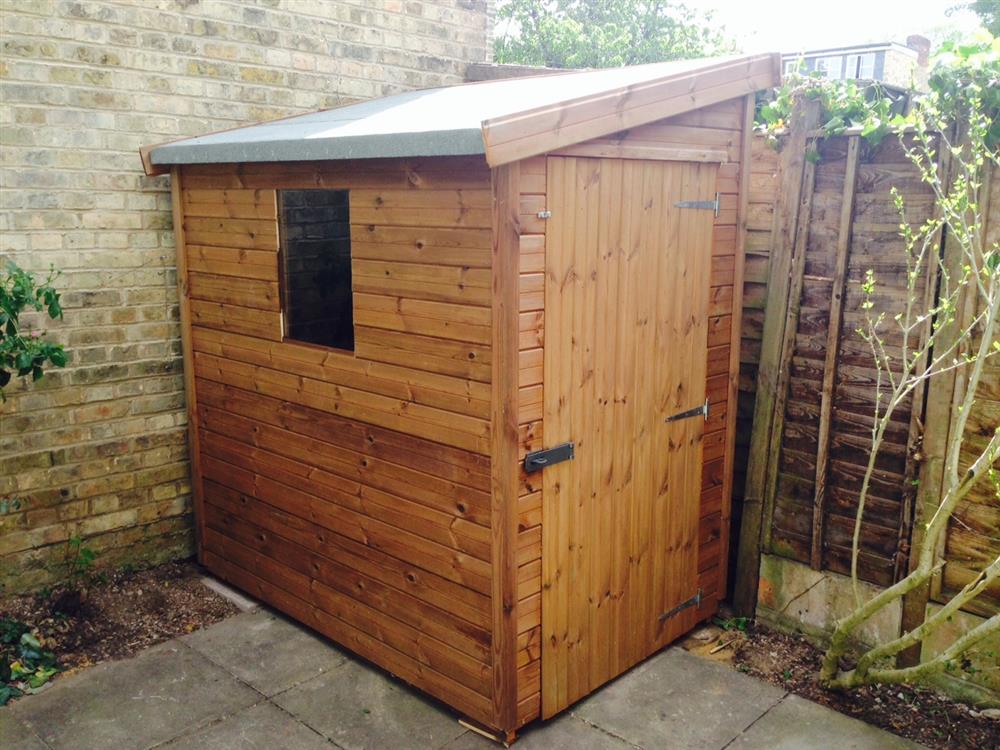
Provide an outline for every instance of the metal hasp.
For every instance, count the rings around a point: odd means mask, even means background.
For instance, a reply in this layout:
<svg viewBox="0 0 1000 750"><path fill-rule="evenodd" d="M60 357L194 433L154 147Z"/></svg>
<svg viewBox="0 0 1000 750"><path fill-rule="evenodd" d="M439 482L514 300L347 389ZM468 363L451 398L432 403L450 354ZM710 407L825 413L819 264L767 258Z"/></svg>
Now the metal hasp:
<svg viewBox="0 0 1000 750"><path fill-rule="evenodd" d="M524 460L524 468L527 473L538 471L548 466L568 460L574 459L574 443L569 442L546 449L527 453Z"/></svg>
<svg viewBox="0 0 1000 750"><path fill-rule="evenodd" d="M715 217L719 217L720 207L720 199L718 191L714 200L687 200L677 201L674 205L679 208L686 208L712 210Z"/></svg>
<svg viewBox="0 0 1000 750"><path fill-rule="evenodd" d="M695 607L700 605L703 591L699 588L696 594L692 597L659 616L659 622L665 622L685 610L691 607Z"/></svg>
<svg viewBox="0 0 1000 750"><path fill-rule="evenodd" d="M681 412L665 418L665 422L672 422L703 415L705 420L707 420L709 413L709 401L707 397L703 405Z"/></svg>

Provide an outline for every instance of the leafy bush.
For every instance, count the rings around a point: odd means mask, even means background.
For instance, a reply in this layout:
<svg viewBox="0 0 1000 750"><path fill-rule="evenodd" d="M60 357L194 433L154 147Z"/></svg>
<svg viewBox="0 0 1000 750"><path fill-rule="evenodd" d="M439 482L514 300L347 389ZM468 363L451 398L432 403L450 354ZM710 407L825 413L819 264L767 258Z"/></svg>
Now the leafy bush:
<svg viewBox="0 0 1000 750"><path fill-rule="evenodd" d="M8 262L4 270L0 272L0 401L5 400L4 388L14 376L26 377L30 375L35 382L43 377L45 366L64 367L67 361L67 355L62 345L46 340L44 332L36 331L27 334L22 330L20 317L25 310L45 311L50 319L61 319L63 315L59 294L51 284L59 274L51 269L46 279L39 284L31 273L25 271L12 262Z"/></svg>
<svg viewBox="0 0 1000 750"><path fill-rule="evenodd" d="M7 617L0 617L0 706L5 705L9 700L25 693L40 689L60 668L53 653L44 649L38 639L27 625Z"/></svg>

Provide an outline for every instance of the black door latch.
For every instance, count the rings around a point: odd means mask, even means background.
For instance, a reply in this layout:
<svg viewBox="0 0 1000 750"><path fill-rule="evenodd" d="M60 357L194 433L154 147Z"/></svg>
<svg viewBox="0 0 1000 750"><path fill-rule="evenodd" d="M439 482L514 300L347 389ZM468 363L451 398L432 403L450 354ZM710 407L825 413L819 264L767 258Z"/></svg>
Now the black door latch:
<svg viewBox="0 0 1000 750"><path fill-rule="evenodd" d="M526 472L531 473L542 469L548 466L559 463L563 461L574 459L574 443L569 442L546 449L527 453L524 460L524 467Z"/></svg>

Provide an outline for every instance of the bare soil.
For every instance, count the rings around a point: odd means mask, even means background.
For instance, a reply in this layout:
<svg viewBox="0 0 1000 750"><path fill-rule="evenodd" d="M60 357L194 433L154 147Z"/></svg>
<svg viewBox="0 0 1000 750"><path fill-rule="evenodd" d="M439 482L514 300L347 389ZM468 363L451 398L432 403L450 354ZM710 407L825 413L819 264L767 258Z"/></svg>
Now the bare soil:
<svg viewBox="0 0 1000 750"><path fill-rule="evenodd" d="M821 664L822 652L802 637L783 634L760 625L750 624L745 632L708 626L697 631L682 644L688 650L731 665L738 670L844 714L932 748L943 750L1000 750L1000 719L991 718L964 704L953 701L932 690L902 686L870 686L849 692L828 691L819 685L816 678Z"/></svg>
<svg viewBox="0 0 1000 750"><path fill-rule="evenodd" d="M142 571L110 573L106 579L88 585L83 600L62 588L43 595L14 596L0 599L0 615L28 624L35 632L45 649L53 651L66 674L108 660L126 658L156 644L210 625L240 612L234 604L205 586L201 581L205 571L195 563L186 561L165 564Z"/></svg>

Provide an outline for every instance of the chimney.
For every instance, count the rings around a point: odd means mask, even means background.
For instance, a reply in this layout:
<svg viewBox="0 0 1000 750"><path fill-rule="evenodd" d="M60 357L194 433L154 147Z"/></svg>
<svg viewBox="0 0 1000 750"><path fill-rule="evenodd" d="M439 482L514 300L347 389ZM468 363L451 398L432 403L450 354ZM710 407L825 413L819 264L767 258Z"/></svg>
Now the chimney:
<svg viewBox="0 0 1000 750"><path fill-rule="evenodd" d="M930 41L927 37L917 34L907 36L906 42L906 46L918 53L918 65L922 67L926 66L929 60L931 45Z"/></svg>

